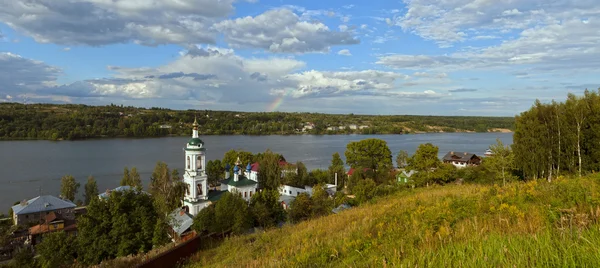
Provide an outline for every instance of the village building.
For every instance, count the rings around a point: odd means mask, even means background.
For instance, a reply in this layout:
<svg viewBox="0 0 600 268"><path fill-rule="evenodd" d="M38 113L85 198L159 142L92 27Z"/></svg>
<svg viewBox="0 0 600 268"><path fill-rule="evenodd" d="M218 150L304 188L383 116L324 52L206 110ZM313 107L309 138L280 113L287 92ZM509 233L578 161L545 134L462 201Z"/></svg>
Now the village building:
<svg viewBox="0 0 600 268"><path fill-rule="evenodd" d="M186 190L183 201L185 210L192 215L197 215L199 211L210 204L209 199L209 195L208 180L205 168L206 155L203 141L198 137L198 124L196 119L193 124L192 138L189 140L184 149L185 153L185 158L184 181L186 184Z"/></svg>
<svg viewBox="0 0 600 268"><path fill-rule="evenodd" d="M476 166L480 164L481 162L481 158L474 154L466 152L457 152L451 151L446 154L442 159L443 162L446 163L452 164L458 168L461 168L469 166Z"/></svg>
<svg viewBox="0 0 600 268"><path fill-rule="evenodd" d="M169 231L169 235L174 242L181 242L186 241L194 237L197 233L192 229L193 221L193 216L187 212L183 209L177 209L168 216L170 220L169 225L171 228Z"/></svg>
<svg viewBox="0 0 600 268"><path fill-rule="evenodd" d="M253 194L257 192L258 186L258 176L253 176L250 178L252 167L251 163L247 165L245 174L242 173L240 167L241 163L239 157L238 158L233 169L233 172L230 176L226 166L226 179L221 181L221 191L237 192L242 196L244 200L249 201Z"/></svg>
<svg viewBox="0 0 600 268"><path fill-rule="evenodd" d="M44 217L43 223L34 226L29 229L29 240L33 246L39 244L42 240L43 235L47 234L52 232L63 231L68 235L77 235L77 227L76 220L73 218L69 219L60 214L53 212L51 212Z"/></svg>
<svg viewBox="0 0 600 268"><path fill-rule="evenodd" d="M62 217L68 219L74 219L74 210L76 205L70 201L49 195L42 195L29 200L24 200L19 204L12 206L13 213L12 217L15 225L25 225L29 223L40 223L40 221L44 220L47 215L53 212Z"/></svg>
<svg viewBox="0 0 600 268"><path fill-rule="evenodd" d="M130 186L120 186L114 189L108 189L103 193L99 194L98 196L101 200L106 199L109 197L112 192L122 192L131 190L135 190L135 188Z"/></svg>

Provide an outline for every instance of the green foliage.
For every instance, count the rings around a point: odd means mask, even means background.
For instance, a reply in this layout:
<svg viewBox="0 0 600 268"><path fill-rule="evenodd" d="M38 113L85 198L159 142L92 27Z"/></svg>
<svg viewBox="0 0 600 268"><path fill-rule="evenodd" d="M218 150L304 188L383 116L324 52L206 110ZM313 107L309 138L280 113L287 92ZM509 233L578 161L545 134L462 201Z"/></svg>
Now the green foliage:
<svg viewBox="0 0 600 268"><path fill-rule="evenodd" d="M249 211L247 202L243 199L239 193L234 193L226 192L221 196L220 200L216 202L214 216L215 214L215 232L226 232L230 231L235 234L245 233L251 226L251 216Z"/></svg>
<svg viewBox="0 0 600 268"><path fill-rule="evenodd" d="M333 200L329 198L329 194L325 190L323 184L318 184L313 187L313 192L311 197L312 201L312 205L311 214L312 217L316 217L325 216L331 213L331 211L333 208Z"/></svg>
<svg viewBox="0 0 600 268"><path fill-rule="evenodd" d="M150 193L153 197L156 208L160 215L165 215L163 217L167 215L180 206L186 190L186 184L178 175L176 170L170 171L166 163L162 162L158 162L156 165L152 175L149 189Z"/></svg>
<svg viewBox="0 0 600 268"><path fill-rule="evenodd" d="M374 179L379 182L383 176L380 175L388 173L393 166L392 163L392 154L385 141L378 139L367 139L356 142L350 142L347 146L345 153L346 159L346 163L352 168L367 168L374 172Z"/></svg>
<svg viewBox="0 0 600 268"><path fill-rule="evenodd" d="M192 267L266 266L289 267L334 267L341 266L364 267L379 266L386 267L557 267L595 267L600 265L597 245L600 241L598 210L600 203L600 181L598 175L581 179L555 179L550 183L540 180L507 183L507 186L454 185L406 190L342 212L338 214L307 221L297 225L290 225L260 233L228 239L215 248L199 252L192 260Z"/></svg>
<svg viewBox="0 0 600 268"><path fill-rule="evenodd" d="M381 116L361 115L334 115L311 113L303 113L261 112L257 113L224 111L180 111L158 108L148 109L113 105L101 106L73 105L0 103L0 139L46 139L51 140L95 138L104 137L156 137L172 135L190 135L191 124L198 113L204 113L198 119L201 135L218 135L241 134L251 135L280 134L297 134L296 129L302 129L304 122L314 122L316 126L309 134L347 134L351 133L362 134L399 134L404 127L419 131L433 131L426 126L437 126L447 129L463 130L487 132L490 128L502 128L513 129L514 119L509 117L412 116L408 115ZM361 130L326 131L327 126L358 124L370 126ZM167 125L172 128L161 128L160 125Z"/></svg>
<svg viewBox="0 0 600 268"><path fill-rule="evenodd" d="M89 176L87 181L84 187L85 193L84 191L85 204L89 204L93 198L97 198L99 192L96 180L93 176Z"/></svg>
<svg viewBox="0 0 600 268"><path fill-rule="evenodd" d="M414 155L408 160L408 164L407 169L417 171L415 179L419 181L423 184L425 184L433 180L432 175L434 171L441 165L441 161L438 157L439 148L430 143L428 143L419 145Z"/></svg>
<svg viewBox="0 0 600 268"><path fill-rule="evenodd" d="M255 225L260 227L267 228L277 226L277 224L285 219L285 213L279 201L279 195L278 191L274 190L264 190L254 194L250 200L249 209Z"/></svg>
<svg viewBox="0 0 600 268"><path fill-rule="evenodd" d="M76 257L76 252L75 239L73 236L69 236L64 232L60 231L60 232L45 234L41 243L36 246L36 252L40 255L39 260L43 268L66 267L70 267Z"/></svg>
<svg viewBox="0 0 600 268"><path fill-rule="evenodd" d="M215 204L212 204L207 207L203 209L195 216L193 220L193 224L192 228L199 233L206 232L215 232L220 231L216 224Z"/></svg>
<svg viewBox="0 0 600 268"><path fill-rule="evenodd" d="M213 161L211 160L207 162L206 167L206 171L208 179L208 183L211 185L217 185L218 181L222 179L224 179L225 174L224 175L225 169L223 163L219 160L215 160Z"/></svg>
<svg viewBox="0 0 600 268"><path fill-rule="evenodd" d="M280 159L279 155L268 150L262 155L262 159L259 160L260 171L258 174L258 181L260 187L268 190L277 190L281 183L281 168L279 164Z"/></svg>
<svg viewBox="0 0 600 268"><path fill-rule="evenodd" d="M309 171L307 180L304 184L304 185L308 185L325 184L330 183L333 179L334 178L330 177L330 172L326 170L318 169L314 169L314 170ZM347 176L343 173L342 175L338 175L338 181L342 180L340 179Z"/></svg>
<svg viewBox="0 0 600 268"><path fill-rule="evenodd" d="M338 187L339 185L340 189L346 185L346 172L343 160L341 158L338 152L337 152L332 155L332 158L331 163L328 169L329 173L330 179L328 182L334 182L335 178L335 174L337 173L338 183ZM319 181L319 183L327 183L323 181L322 181Z"/></svg>
<svg viewBox="0 0 600 268"><path fill-rule="evenodd" d="M509 146L504 146L502 142L497 138L497 144L490 146L493 155L484 159L482 165L489 168L489 170L493 173L494 177L502 181L503 185L508 181L514 180L516 176L513 175L514 169L514 156L512 151Z"/></svg>
<svg viewBox="0 0 600 268"><path fill-rule="evenodd" d="M288 210L288 215L290 222L295 223L305 220L309 219L312 213L311 214L313 204L311 199L309 195L305 193L301 193L296 196L295 201L292 201Z"/></svg>
<svg viewBox="0 0 600 268"><path fill-rule="evenodd" d="M34 268L39 267L39 264L35 261L33 252L32 251L29 247L25 246L18 248L14 251L13 255L13 259L9 262L9 266L7 267L22 268Z"/></svg>
<svg viewBox="0 0 600 268"><path fill-rule="evenodd" d="M126 186L130 184L131 178L129 171L130 170L126 167L125 166L123 176L120 182L120 186Z"/></svg>
<svg viewBox="0 0 600 268"><path fill-rule="evenodd" d="M397 155L396 159L396 163L398 168L403 168L407 166L410 158L408 152L404 150L400 150Z"/></svg>
<svg viewBox="0 0 600 268"><path fill-rule="evenodd" d="M355 196L355 198L356 202L360 204L370 200L374 197L375 197L376 189L376 182L371 179L365 179L363 180L359 180L356 185L352 188L352 192Z"/></svg>
<svg viewBox="0 0 600 268"><path fill-rule="evenodd" d="M513 138L514 163L516 168L522 171L525 178L530 179L543 178L550 180L561 174L571 174L576 173L580 176L588 172L595 172L600 171L600 126L600 96L598 92L586 90L582 96L577 96L569 93L566 101L561 103L554 102L547 104L543 104L539 100L535 102L531 109L522 113L516 117L516 126Z"/></svg>
<svg viewBox="0 0 600 268"><path fill-rule="evenodd" d="M65 198L69 200L74 201L80 185L75 179L74 177L70 175L66 175L61 178L61 195Z"/></svg>
<svg viewBox="0 0 600 268"><path fill-rule="evenodd" d="M112 191L108 199L101 199L93 198L87 208L87 213L78 217L78 234L77 238L78 248L78 261L89 265L98 263L103 260L149 251L153 245L153 239L158 218L159 218L152 197L145 193L133 190L127 191Z"/></svg>
<svg viewBox="0 0 600 268"><path fill-rule="evenodd" d="M223 165L229 164L232 166L235 164L239 156L239 158L243 169L249 163L253 162L254 158L253 154L251 152L247 152L242 150L237 151L233 149L226 152L223 158Z"/></svg>
<svg viewBox="0 0 600 268"><path fill-rule="evenodd" d="M169 227L167 223L164 218L158 217L158 218L155 225L154 230L152 241L153 246L155 247L159 247L166 244L170 242L169 236L167 230L168 232Z"/></svg>

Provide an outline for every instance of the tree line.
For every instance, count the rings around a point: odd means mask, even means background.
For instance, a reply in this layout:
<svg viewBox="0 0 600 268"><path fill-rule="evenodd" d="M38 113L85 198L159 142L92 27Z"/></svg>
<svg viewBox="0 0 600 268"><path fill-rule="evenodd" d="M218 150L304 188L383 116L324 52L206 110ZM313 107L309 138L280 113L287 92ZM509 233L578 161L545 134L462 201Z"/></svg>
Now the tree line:
<svg viewBox="0 0 600 268"><path fill-rule="evenodd" d="M189 135L192 121L197 118L201 135L230 135L234 134L255 135L281 134L286 135L304 133L315 134L399 134L417 132L443 131L447 132L464 131L486 132L493 128L514 129L514 119L509 117L412 116L406 115L375 116L369 115L266 112L252 112L189 110L184 111L155 108L148 109L115 105L100 106L74 105L0 103L0 139L26 139L69 140L110 137L153 137ZM314 124L312 129L303 129L308 122ZM346 129L330 130L326 128L344 126ZM349 125L355 125L357 129L351 129ZM368 126L360 130L359 126ZM437 126L432 130L430 126Z"/></svg>
<svg viewBox="0 0 600 268"><path fill-rule="evenodd" d="M600 91L590 91L586 90L582 96L578 96L572 93L568 94L566 101L562 102L541 103L538 99L529 110L522 113L516 117L516 124L513 147L516 167L524 177L533 179L540 178L550 180L562 174L577 174L580 178L583 173L596 172L600 170L600 128Z"/></svg>

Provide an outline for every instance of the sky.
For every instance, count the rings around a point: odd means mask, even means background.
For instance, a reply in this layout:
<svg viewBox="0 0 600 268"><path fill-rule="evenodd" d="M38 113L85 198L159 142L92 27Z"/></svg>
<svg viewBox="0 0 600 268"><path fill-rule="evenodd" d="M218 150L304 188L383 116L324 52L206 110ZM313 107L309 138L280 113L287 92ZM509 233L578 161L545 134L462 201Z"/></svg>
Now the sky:
<svg viewBox="0 0 600 268"><path fill-rule="evenodd" d="M362 1L316 0L295 1L273 0L0 0L0 102L45 103L121 104L128 106L210 110L310 112L330 113L512 116L530 108L536 99L546 102L564 100L568 93L582 94L585 89L595 90L600 87L600 7L595 0L448 0Z"/></svg>

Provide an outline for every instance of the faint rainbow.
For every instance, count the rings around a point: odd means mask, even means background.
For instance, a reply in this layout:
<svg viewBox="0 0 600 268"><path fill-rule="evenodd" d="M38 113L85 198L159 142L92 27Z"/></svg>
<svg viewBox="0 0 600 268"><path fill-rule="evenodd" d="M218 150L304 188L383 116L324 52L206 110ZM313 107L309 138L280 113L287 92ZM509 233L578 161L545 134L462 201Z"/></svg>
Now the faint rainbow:
<svg viewBox="0 0 600 268"><path fill-rule="evenodd" d="M268 105L267 111L269 112L273 112L278 108L279 108L284 101L285 96L287 95L287 92L284 92L284 93L276 98L272 103Z"/></svg>

